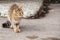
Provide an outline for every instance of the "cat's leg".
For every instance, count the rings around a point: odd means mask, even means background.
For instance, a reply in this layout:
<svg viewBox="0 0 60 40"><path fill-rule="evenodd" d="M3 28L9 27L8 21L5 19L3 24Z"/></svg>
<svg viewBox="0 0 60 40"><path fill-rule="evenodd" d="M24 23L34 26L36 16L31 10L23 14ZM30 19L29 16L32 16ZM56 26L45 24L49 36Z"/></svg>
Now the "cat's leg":
<svg viewBox="0 0 60 40"><path fill-rule="evenodd" d="M9 15L7 15L8 22L9 20L11 23L11 19Z"/></svg>
<svg viewBox="0 0 60 40"><path fill-rule="evenodd" d="M17 23L15 24L18 29L19 32L21 32L21 30L19 24L20 23Z"/></svg>
<svg viewBox="0 0 60 40"><path fill-rule="evenodd" d="M13 28L14 32L20 32L21 30L19 28L19 24L17 23L15 24L13 24Z"/></svg>
<svg viewBox="0 0 60 40"><path fill-rule="evenodd" d="M10 23L11 23L10 28L12 29L13 28L12 23L12 21L9 15L7 15L7 18Z"/></svg>
<svg viewBox="0 0 60 40"><path fill-rule="evenodd" d="M13 28L12 23L10 27L12 30Z"/></svg>
<svg viewBox="0 0 60 40"><path fill-rule="evenodd" d="M11 29L13 29L13 23L14 22L10 21L11 25L10 26Z"/></svg>

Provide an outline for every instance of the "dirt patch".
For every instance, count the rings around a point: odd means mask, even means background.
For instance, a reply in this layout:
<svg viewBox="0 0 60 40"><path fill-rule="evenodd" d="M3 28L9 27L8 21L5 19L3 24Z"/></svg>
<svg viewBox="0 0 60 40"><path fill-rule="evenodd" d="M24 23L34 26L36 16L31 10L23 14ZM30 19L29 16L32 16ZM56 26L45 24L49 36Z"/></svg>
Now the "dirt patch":
<svg viewBox="0 0 60 40"><path fill-rule="evenodd" d="M50 37L46 38L42 38L42 40L60 40L60 38Z"/></svg>
<svg viewBox="0 0 60 40"><path fill-rule="evenodd" d="M32 36L26 36L26 38L31 39L36 39L40 37L34 35Z"/></svg>

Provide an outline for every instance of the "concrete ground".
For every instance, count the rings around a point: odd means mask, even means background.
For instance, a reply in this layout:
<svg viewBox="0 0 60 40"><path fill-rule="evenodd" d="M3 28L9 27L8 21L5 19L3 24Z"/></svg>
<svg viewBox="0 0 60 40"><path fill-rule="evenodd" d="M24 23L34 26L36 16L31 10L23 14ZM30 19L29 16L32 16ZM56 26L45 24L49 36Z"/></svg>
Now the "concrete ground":
<svg viewBox="0 0 60 40"><path fill-rule="evenodd" d="M39 19L22 19L20 26L22 31L20 33L16 33L12 31L14 30L7 28L2 28L2 26L0 26L0 40L43 40L41 38L53 37L60 38L60 4L52 4L50 7L51 9L47 15L46 16L46 17ZM8 19L5 18L3 19L2 17L0 20L0 25Z"/></svg>

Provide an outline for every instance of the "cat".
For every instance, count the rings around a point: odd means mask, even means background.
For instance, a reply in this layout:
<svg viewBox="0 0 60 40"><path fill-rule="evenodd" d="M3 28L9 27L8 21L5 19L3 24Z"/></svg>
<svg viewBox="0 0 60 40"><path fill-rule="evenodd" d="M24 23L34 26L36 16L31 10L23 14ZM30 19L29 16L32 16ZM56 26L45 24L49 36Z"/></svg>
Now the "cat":
<svg viewBox="0 0 60 40"><path fill-rule="evenodd" d="M9 22L10 20L11 26L10 24L10 28L13 28L14 32L20 32L22 30L18 28L20 27L19 26L22 16L23 18L23 11L21 7L17 7L19 6L17 4L13 4L10 8L8 12L8 16L7 17Z"/></svg>

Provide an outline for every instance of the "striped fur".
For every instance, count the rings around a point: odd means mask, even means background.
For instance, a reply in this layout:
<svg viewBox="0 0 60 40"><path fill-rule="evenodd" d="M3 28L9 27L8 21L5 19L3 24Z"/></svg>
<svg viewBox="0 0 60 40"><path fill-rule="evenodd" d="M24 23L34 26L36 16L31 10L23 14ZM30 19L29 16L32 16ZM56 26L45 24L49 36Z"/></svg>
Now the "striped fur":
<svg viewBox="0 0 60 40"><path fill-rule="evenodd" d="M8 15L8 19L11 23L11 24L10 28L14 28L12 29L16 32L20 32L19 25L21 18L23 16L23 12L21 7L19 8L17 4L14 4L10 7ZM18 25L16 25L17 23Z"/></svg>

